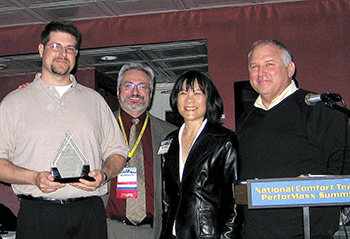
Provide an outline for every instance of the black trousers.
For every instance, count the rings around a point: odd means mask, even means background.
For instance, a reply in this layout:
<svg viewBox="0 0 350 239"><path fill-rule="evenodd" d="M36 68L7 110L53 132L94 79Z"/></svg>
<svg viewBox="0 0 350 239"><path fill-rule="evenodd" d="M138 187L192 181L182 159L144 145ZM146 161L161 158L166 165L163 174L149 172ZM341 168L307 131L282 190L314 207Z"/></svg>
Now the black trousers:
<svg viewBox="0 0 350 239"><path fill-rule="evenodd" d="M66 204L62 204L45 201L40 201L21 199L20 208L18 213L17 224L16 239L107 239L106 213L101 197L91 197L87 199Z"/></svg>

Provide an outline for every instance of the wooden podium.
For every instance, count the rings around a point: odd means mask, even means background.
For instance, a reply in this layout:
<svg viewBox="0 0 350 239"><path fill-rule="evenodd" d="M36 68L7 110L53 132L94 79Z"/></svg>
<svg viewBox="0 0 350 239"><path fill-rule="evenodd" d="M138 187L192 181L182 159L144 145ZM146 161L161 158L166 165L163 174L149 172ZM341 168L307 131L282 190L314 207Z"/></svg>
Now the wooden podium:
<svg viewBox="0 0 350 239"><path fill-rule="evenodd" d="M239 182L239 183L235 185L235 200L236 204L243 205L247 205L248 203L247 183L248 182Z"/></svg>

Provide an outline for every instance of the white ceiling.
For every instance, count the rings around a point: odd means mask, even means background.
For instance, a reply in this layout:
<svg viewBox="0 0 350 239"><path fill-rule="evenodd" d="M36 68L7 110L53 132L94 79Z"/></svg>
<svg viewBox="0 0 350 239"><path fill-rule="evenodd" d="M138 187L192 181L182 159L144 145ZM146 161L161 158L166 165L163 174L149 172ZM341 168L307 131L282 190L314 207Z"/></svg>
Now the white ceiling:
<svg viewBox="0 0 350 239"><path fill-rule="evenodd" d="M281 2L292 2L301 0L65 0L61 1L53 0L10 0L6 1L0 1L0 27L4 27L35 24L43 24L56 19L82 20L153 13L177 11L211 8L272 3ZM207 52L205 40L143 45L105 48L81 50L77 68L88 68L93 67L113 79L116 79L117 74L122 64L129 61L134 61L146 63L154 69L157 82L162 83L172 82L177 76L189 68L198 68L206 73L207 69ZM0 75L9 75L38 72L41 68L41 60L38 54L29 54L31 55L0 56L0 69L2 64L5 69L0 71ZM113 55L117 56L117 61L102 61L100 58L106 55Z"/></svg>

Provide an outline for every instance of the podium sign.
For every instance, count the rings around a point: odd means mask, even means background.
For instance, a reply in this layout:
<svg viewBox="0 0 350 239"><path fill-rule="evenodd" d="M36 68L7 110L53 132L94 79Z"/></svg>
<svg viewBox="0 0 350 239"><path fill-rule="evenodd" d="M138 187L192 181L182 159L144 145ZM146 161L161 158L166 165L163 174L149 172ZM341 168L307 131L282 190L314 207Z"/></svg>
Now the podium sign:
<svg viewBox="0 0 350 239"><path fill-rule="evenodd" d="M316 175L318 176L312 176L292 178L268 179L247 180L248 204L248 209L265 208L288 207L302 207L336 205L345 205L350 203L350 176Z"/></svg>

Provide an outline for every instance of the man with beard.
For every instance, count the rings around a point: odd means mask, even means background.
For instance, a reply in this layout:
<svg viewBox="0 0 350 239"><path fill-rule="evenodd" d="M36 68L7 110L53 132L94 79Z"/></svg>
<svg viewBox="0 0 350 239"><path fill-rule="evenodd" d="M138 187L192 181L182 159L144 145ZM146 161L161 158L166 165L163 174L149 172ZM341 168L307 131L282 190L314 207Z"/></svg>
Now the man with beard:
<svg viewBox="0 0 350 239"><path fill-rule="evenodd" d="M37 74L33 82L26 87L12 92L1 101L0 110L0 181L11 183L15 193L20 199L20 207L18 215L16 238L32 238L41 239L52 238L63 239L76 238L107 239L107 234L105 210L101 196L107 193L107 181L115 177L124 167L128 149L123 139L122 133L113 114L104 99L95 91L79 84L70 73L75 66L76 58L80 44L81 35L72 21L53 21L46 25L41 34L41 42L38 47L39 53L42 58L42 72ZM69 171L71 167L82 171L82 165L76 162L81 160L89 165L88 176L81 178L78 173L76 178L69 175L70 181L58 181L54 174L49 172L55 165L54 161L55 155L61 155L57 161L63 161L64 169Z"/></svg>
<svg viewBox="0 0 350 239"><path fill-rule="evenodd" d="M123 173L115 179L111 181L110 193L106 209L107 213L108 237L110 239L120 238L133 239L146 239L159 238L161 227L161 215L162 211L161 202L161 158L157 153L160 143L169 132L173 131L176 127L171 124L157 118L148 113L147 109L151 102L154 83L154 74L152 69L139 63L128 63L121 68L118 79L117 88L117 92L120 106L120 110L113 112L119 123L124 135L124 139L128 142L131 126L131 120L137 118L141 122L136 126L139 133L140 142L137 147L141 146L143 151L146 207L146 215L144 219L139 222L132 222L127 216L127 201L131 198L123 197L118 188L121 183L126 181L122 178ZM129 145L131 151L129 154L130 160L130 164L138 160L132 152L133 145Z"/></svg>

